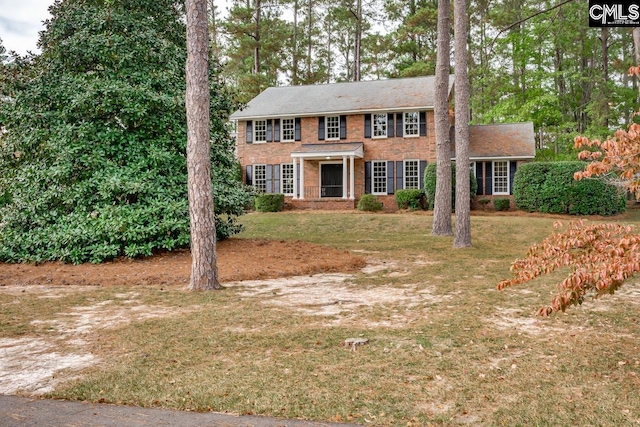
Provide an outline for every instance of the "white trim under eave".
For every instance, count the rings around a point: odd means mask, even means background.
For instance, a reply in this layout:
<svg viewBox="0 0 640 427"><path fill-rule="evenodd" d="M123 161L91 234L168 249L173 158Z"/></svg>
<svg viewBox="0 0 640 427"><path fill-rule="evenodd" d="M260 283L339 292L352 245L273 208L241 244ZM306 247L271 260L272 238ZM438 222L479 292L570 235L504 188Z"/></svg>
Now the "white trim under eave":
<svg viewBox="0 0 640 427"><path fill-rule="evenodd" d="M228 119L239 121L259 120L283 118L295 118L327 116L346 115L370 114L386 112L391 112L395 113L411 111L434 111L434 106L423 106L421 107L410 107L402 108L398 107L390 108L384 108L368 110L357 110L329 112L302 113L296 114L267 115L259 116L234 117L232 116Z"/></svg>
<svg viewBox="0 0 640 427"><path fill-rule="evenodd" d="M469 161L498 161L519 160L534 160L535 158L536 157L528 156L505 156L503 157L471 157L470 156ZM455 157L451 157L451 161L455 161Z"/></svg>

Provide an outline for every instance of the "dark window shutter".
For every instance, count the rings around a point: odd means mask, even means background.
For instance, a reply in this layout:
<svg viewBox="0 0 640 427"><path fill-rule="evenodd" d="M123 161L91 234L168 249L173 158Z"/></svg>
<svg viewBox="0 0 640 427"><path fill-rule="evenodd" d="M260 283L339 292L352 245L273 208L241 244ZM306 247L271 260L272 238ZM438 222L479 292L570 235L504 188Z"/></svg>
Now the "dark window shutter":
<svg viewBox="0 0 640 427"><path fill-rule="evenodd" d="M341 115L340 118L340 139L346 139L347 137L347 129L346 124L347 116L345 115Z"/></svg>
<svg viewBox="0 0 640 427"><path fill-rule="evenodd" d="M372 178L372 163L370 162L365 162L365 194L371 194Z"/></svg>
<svg viewBox="0 0 640 427"><path fill-rule="evenodd" d="M477 189L477 195L484 195L484 184L483 167L483 163L481 162L476 162L476 179L478 184Z"/></svg>
<svg viewBox="0 0 640 427"><path fill-rule="evenodd" d="M394 194L394 161L388 161L387 164L387 194Z"/></svg>
<svg viewBox="0 0 640 427"><path fill-rule="evenodd" d="M388 113L387 116L387 137L391 138L394 137L394 114L392 113Z"/></svg>
<svg viewBox="0 0 640 427"><path fill-rule="evenodd" d="M253 185L252 178L252 167L251 165L247 165L246 168L246 185L250 185L249 186Z"/></svg>
<svg viewBox="0 0 640 427"><path fill-rule="evenodd" d="M423 111L419 113L419 128L420 136L426 136L427 134L426 121L426 112Z"/></svg>
<svg viewBox="0 0 640 427"><path fill-rule="evenodd" d="M280 119L274 119L274 141L276 142L280 142L281 138L280 137Z"/></svg>
<svg viewBox="0 0 640 427"><path fill-rule="evenodd" d="M397 137L402 137L403 135L403 113L397 113L396 116L396 131L395 133Z"/></svg>
<svg viewBox="0 0 640 427"><path fill-rule="evenodd" d="M251 121L247 121L246 124L246 143L248 144L253 143L253 132L252 123Z"/></svg>
<svg viewBox="0 0 640 427"><path fill-rule="evenodd" d="M273 140L273 127L272 120L267 120L266 137L266 142L272 142Z"/></svg>
<svg viewBox="0 0 640 427"><path fill-rule="evenodd" d="M517 162L515 161L510 161L510 178L509 176L510 184L510 194L513 195L513 184L514 178L517 168Z"/></svg>
<svg viewBox="0 0 640 427"><path fill-rule="evenodd" d="M372 136L371 124L372 116L371 114L365 114L364 117L364 137L367 138L371 138Z"/></svg>
<svg viewBox="0 0 640 427"><path fill-rule="evenodd" d="M274 193L280 193L280 166L279 164L275 164L274 166L273 164L273 185Z"/></svg>
<svg viewBox="0 0 640 427"><path fill-rule="evenodd" d="M403 188L403 180L404 168L403 161L396 161L396 190L404 189Z"/></svg>
<svg viewBox="0 0 640 427"><path fill-rule="evenodd" d="M493 175L492 162L485 162L485 195L492 195L492 181Z"/></svg>
<svg viewBox="0 0 640 427"><path fill-rule="evenodd" d="M320 140L324 140L325 138L325 117L323 116L318 118L318 139Z"/></svg>
<svg viewBox="0 0 640 427"><path fill-rule="evenodd" d="M295 118L295 138L294 136L295 141L300 141L301 139L301 119L299 118Z"/></svg>
<svg viewBox="0 0 640 427"><path fill-rule="evenodd" d="M424 175L427 165L427 161L425 161L421 160L420 162L419 160L419 181L420 189L423 190L424 188Z"/></svg>
<svg viewBox="0 0 640 427"><path fill-rule="evenodd" d="M272 193L273 191L272 178L273 180L273 165L266 165L265 170L266 168L266 193Z"/></svg>

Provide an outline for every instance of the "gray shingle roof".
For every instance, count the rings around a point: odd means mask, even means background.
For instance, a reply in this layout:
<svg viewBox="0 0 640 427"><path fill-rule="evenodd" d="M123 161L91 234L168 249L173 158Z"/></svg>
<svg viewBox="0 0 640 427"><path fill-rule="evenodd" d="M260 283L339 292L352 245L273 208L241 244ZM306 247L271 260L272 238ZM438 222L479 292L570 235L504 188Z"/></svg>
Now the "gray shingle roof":
<svg viewBox="0 0 640 427"><path fill-rule="evenodd" d="M341 83L318 85L270 87L250 101L245 109L233 113L230 118L234 120L242 120L275 117L300 116L311 116L333 114L340 114L411 109L432 109L434 104L434 92L435 76ZM453 84L453 76L449 78L449 91Z"/></svg>

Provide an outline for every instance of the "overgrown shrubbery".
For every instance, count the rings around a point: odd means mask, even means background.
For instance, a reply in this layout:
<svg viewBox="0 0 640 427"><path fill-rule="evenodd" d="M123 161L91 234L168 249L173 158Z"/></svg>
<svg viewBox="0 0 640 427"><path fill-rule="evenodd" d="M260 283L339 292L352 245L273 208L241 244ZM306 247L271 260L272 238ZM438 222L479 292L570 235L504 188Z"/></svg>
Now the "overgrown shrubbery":
<svg viewBox="0 0 640 427"><path fill-rule="evenodd" d="M263 212L279 212L283 210L284 206L284 194L261 194L254 197L254 206L256 211Z"/></svg>
<svg viewBox="0 0 640 427"><path fill-rule="evenodd" d="M424 178L424 186L426 198L426 201L428 209L433 209L434 207L436 187L436 181L437 163L429 163L425 169ZM477 192L477 181L473 172L474 171L469 170L470 182L470 196L472 201ZM455 190L456 170L455 163L451 163L452 179L451 181L452 185L452 209L455 209Z"/></svg>
<svg viewBox="0 0 640 427"><path fill-rule="evenodd" d="M624 211L626 206L625 194L614 186L606 183L600 179L585 179L578 181L573 178L575 173L584 170L585 162L537 162L521 165L516 173L513 184L515 205L519 209L531 212L558 213L580 215L613 215Z"/></svg>
<svg viewBox="0 0 640 427"><path fill-rule="evenodd" d="M376 196L369 194L364 194L360 199L357 205L357 209L361 211L379 211L383 209L383 204L378 200Z"/></svg>
<svg viewBox="0 0 640 427"><path fill-rule="evenodd" d="M493 200L493 204L496 211L505 211L509 210L510 206L510 199L508 198L498 198Z"/></svg>
<svg viewBox="0 0 640 427"><path fill-rule="evenodd" d="M398 209L404 209L417 210L425 208L426 201L425 196L423 191L418 189L401 189L396 191L395 196Z"/></svg>
<svg viewBox="0 0 640 427"><path fill-rule="evenodd" d="M100 261L123 255L133 257L152 254L153 250L189 247L190 237L187 191L185 92L185 28L180 11L172 0L161 0L146 3L132 0L116 0L108 2L57 2L52 8L52 17L41 36L42 55L18 61L0 93L0 172L0 194L4 194L4 206L0 202L0 260L14 262L56 260L75 263ZM212 69L211 104L211 154L217 237L225 238L240 230L236 217L242 213L251 196L238 179L233 140L226 128L228 113L238 108Z"/></svg>

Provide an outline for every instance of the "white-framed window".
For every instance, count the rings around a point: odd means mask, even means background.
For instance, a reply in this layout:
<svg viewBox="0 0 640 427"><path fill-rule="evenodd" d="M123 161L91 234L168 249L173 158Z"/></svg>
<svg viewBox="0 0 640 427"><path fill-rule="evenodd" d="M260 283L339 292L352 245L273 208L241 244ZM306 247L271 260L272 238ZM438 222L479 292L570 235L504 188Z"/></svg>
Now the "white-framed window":
<svg viewBox="0 0 640 427"><path fill-rule="evenodd" d="M267 120L253 120L254 138L254 143L261 143L266 142L267 138L266 139L267 129Z"/></svg>
<svg viewBox="0 0 640 427"><path fill-rule="evenodd" d="M404 160L404 184L403 188L408 189L420 189L419 160Z"/></svg>
<svg viewBox="0 0 640 427"><path fill-rule="evenodd" d="M476 162L470 162L470 169L474 177L476 177Z"/></svg>
<svg viewBox="0 0 640 427"><path fill-rule="evenodd" d="M509 195L509 161L493 161L493 195Z"/></svg>
<svg viewBox="0 0 640 427"><path fill-rule="evenodd" d="M267 183L266 174L266 164L255 164L254 167L253 185L255 189L261 192L266 192L266 181Z"/></svg>
<svg viewBox="0 0 640 427"><path fill-rule="evenodd" d="M340 137L340 116L326 116L325 120L326 132L326 140L339 139Z"/></svg>
<svg viewBox="0 0 640 427"><path fill-rule="evenodd" d="M378 114L373 114L373 138L387 138L387 113L380 113Z"/></svg>
<svg viewBox="0 0 640 427"><path fill-rule="evenodd" d="M387 195L387 161L372 161L372 194L377 195Z"/></svg>
<svg viewBox="0 0 640 427"><path fill-rule="evenodd" d="M404 129L404 136L408 137L415 136L419 136L419 112L404 112L404 121L403 125Z"/></svg>
<svg viewBox="0 0 640 427"><path fill-rule="evenodd" d="M292 196L294 192L294 168L293 163L287 163L285 164L281 164L281 189L283 194L288 196Z"/></svg>
<svg viewBox="0 0 640 427"><path fill-rule="evenodd" d="M282 119L281 124L281 130L282 134L281 141L284 142L291 142L295 140L295 119Z"/></svg>

